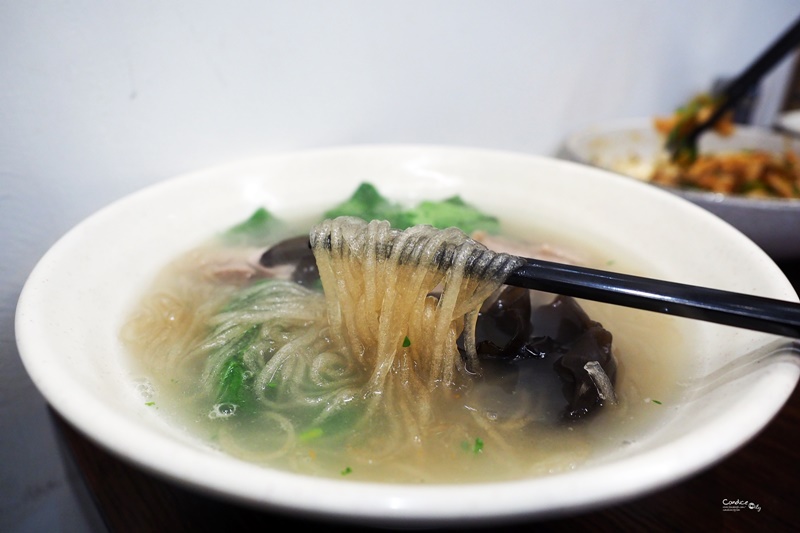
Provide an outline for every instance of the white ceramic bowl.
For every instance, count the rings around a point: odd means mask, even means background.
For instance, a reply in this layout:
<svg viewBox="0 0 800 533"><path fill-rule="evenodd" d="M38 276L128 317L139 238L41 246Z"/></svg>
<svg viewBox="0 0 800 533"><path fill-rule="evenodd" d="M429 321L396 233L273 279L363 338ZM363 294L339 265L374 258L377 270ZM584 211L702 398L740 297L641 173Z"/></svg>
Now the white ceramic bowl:
<svg viewBox="0 0 800 533"><path fill-rule="evenodd" d="M570 160L626 174L644 180L649 176L658 157L663 155L663 139L652 127L652 118L636 118L612 121L592 126L568 136L562 148L560 156ZM800 238L797 231L800 226L800 199L755 199L738 196L663 187L705 208L733 225L754 241L775 259L792 259L800 257ZM709 153L747 149L762 149L779 153L789 147L800 154L800 139L795 139L762 128L738 125L733 135L725 137L709 132L701 137L699 145L700 151Z"/></svg>
<svg viewBox="0 0 800 533"><path fill-rule="evenodd" d="M615 503L672 484L724 458L761 430L779 410L799 380L797 364L775 356L765 357L765 351L788 342L775 336L668 316L690 343L682 401L670 406L662 422L638 442L587 466L556 475L481 485L403 485L308 477L260 467L215 451L146 407L133 383L130 365L117 337L125 317L158 270L177 255L264 206L281 216L319 212L348 196L362 180L369 180L395 200L415 202L458 194L488 212L581 233L596 243L637 257L650 276L796 301L797 295L773 261L742 234L703 209L654 187L608 172L564 161L506 152L427 146L365 146L272 155L171 179L113 203L77 226L52 247L31 273L19 301L16 323L17 342L27 371L49 403L80 431L122 458L176 482L254 507L382 526L449 525L552 516Z"/></svg>

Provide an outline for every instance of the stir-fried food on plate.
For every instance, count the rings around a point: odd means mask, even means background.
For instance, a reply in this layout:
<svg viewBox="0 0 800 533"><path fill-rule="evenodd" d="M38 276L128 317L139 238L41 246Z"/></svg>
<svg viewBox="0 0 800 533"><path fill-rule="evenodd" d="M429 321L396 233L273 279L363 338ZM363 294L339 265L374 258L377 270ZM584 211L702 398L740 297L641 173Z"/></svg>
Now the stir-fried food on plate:
<svg viewBox="0 0 800 533"><path fill-rule="evenodd" d="M697 189L727 194L735 194L754 197L800 198L800 161L797 154L790 150L777 154L759 150L726 153L702 154L689 164L681 164L670 161L665 161L656 165L650 181L663 185Z"/></svg>
<svg viewBox="0 0 800 533"><path fill-rule="evenodd" d="M684 136L696 125L704 122L711 117L719 103L714 97L705 92L694 97L685 105L679 108L670 117L655 117L654 122L655 129L667 136L668 142L673 142ZM729 111L714 126L714 130L721 135L731 135L735 128L733 121L733 114Z"/></svg>
<svg viewBox="0 0 800 533"><path fill-rule="evenodd" d="M662 185L753 197L776 198L800 198L800 161L797 154L788 147L781 153L775 153L764 150L745 150L726 152L693 154L675 159L657 162L650 177L650 181ZM654 121L654 128L666 136L665 143L673 143L682 136L687 134L693 126L708 119L714 111L719 101L707 94L700 94L669 117L657 117ZM729 112L714 127L714 131L724 136L731 135L736 129Z"/></svg>

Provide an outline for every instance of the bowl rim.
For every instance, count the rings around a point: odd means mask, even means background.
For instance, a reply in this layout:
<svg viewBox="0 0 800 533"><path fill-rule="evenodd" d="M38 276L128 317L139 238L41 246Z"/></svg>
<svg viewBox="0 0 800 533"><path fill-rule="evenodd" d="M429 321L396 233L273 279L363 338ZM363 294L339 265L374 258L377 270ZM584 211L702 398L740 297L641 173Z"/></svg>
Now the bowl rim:
<svg viewBox="0 0 800 533"><path fill-rule="evenodd" d="M674 483L731 453L763 428L785 403L797 383L800 370L796 366L776 368L763 378L770 393L757 410L753 409L674 442L627 459L624 480L600 494L584 494L566 499L558 495L593 475L600 479L612 475L619 479L613 465L597 465L551 477L489 483L495 493L506 496L527 490L534 481L540 488L537 502L514 498L481 503L475 500L475 485L440 484L425 486L317 479L265 468L272 485L232 483L234 477L252 475L253 465L225 456L211 456L167 439L157 439L131 451L128 441L131 431L137 431L136 423L121 417L84 390L71 390L56 384L44 369L39 353L47 348L38 336L42 333L35 309L45 301L47 277L62 253L66 253L87 225L99 224L128 204L230 169L255 164L270 164L283 158L330 157L389 154L395 157L405 151L436 152L468 158L476 154L489 158L514 158L543 165L581 168L579 172L604 176L623 187L638 189L642 195L662 195L662 201L672 201L734 236L736 230L689 202L616 174L553 158L508 151L452 146L420 145L357 145L279 153L184 174L159 182L118 200L88 217L68 232L37 263L21 291L16 314L16 338L23 364L40 392L69 423L115 455L153 473L191 487L258 508L302 513L306 516L384 524L440 524L464 521L505 520L517 517L548 516L606 505ZM712 449L698 450L695 446L698 439L711 438L721 429L735 431L739 438ZM101 433L75 405L82 403L107 425ZM779 273L776 265L741 233L736 238L753 253L763 255L765 263ZM229 471L230 476L210 482L204 467L211 465ZM355 497L360 498L357 509L344 503ZM674 465L675 454L685 457L679 466ZM785 278L773 282L791 287ZM442 507L442 493L451 507ZM665 470L664 463L674 466Z"/></svg>

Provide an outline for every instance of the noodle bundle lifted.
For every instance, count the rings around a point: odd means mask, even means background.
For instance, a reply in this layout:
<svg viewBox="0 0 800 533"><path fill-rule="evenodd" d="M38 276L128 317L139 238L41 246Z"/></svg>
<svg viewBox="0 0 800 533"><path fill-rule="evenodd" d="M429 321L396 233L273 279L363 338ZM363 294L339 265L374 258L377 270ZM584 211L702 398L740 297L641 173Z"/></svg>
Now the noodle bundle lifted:
<svg viewBox="0 0 800 533"><path fill-rule="evenodd" d="M331 334L338 344L357 357L371 375L368 390L370 394L381 393L390 375L404 387L415 385L430 390L438 384L454 385L456 376L478 366L475 344L475 326L481 305L523 261L519 258L491 251L456 228L440 230L424 225L412 227L404 231L392 230L387 221L366 222L352 216L325 221L311 230L310 239L325 293ZM467 359L463 362L456 342L463 332Z"/></svg>

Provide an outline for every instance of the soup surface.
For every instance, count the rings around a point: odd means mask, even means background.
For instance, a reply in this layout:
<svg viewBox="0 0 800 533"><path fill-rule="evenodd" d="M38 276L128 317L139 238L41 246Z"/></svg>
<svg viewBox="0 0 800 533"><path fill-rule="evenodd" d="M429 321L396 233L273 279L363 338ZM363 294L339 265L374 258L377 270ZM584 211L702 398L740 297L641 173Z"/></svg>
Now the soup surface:
<svg viewBox="0 0 800 533"><path fill-rule="evenodd" d="M303 474L366 481L410 483L457 483L508 480L572 470L630 447L669 416L680 394L674 385L682 367L675 354L685 353L674 317L581 301L583 310L613 335L615 396L593 406L591 412L570 411L566 381L553 369L561 348L531 356L484 357L477 368L466 368L447 383L433 378L414 393L407 378L377 394L364 393L371 373L353 362L356 355L331 344L324 295L306 258L287 258L288 266L274 259L275 245L293 236L308 236L309 223L272 225L264 212L249 219L258 223L258 238L240 237L240 226L215 237L164 267L120 334L131 354L144 404L213 448L248 461ZM620 253L508 221L491 227L492 235L479 230L480 220L473 236L495 250L636 273L638 267ZM257 310L277 313L283 306L292 310L265 325L250 316ZM532 309L549 309L555 296L530 292ZM421 349L426 340L404 338L401 350ZM537 244L519 236L540 235Z"/></svg>

